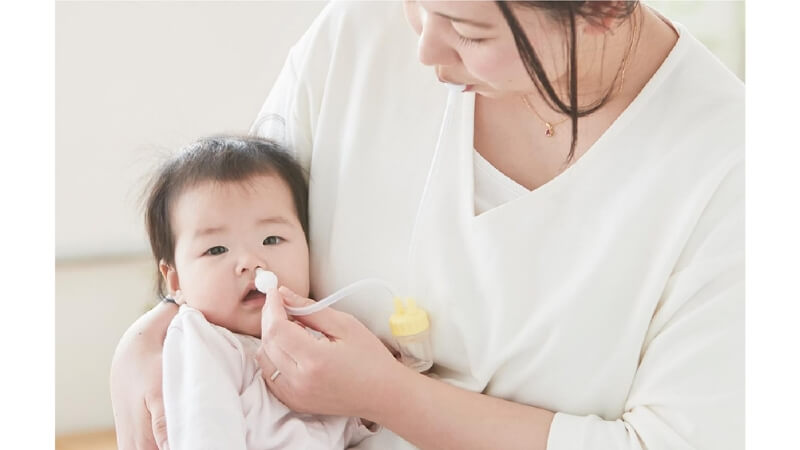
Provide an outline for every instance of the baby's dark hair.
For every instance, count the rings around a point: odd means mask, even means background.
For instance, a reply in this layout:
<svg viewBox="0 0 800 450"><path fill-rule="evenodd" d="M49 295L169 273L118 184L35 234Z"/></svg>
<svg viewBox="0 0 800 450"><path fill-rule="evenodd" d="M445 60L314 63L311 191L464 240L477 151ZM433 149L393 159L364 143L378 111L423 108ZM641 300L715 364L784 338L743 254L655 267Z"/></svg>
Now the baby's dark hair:
<svg viewBox="0 0 800 450"><path fill-rule="evenodd" d="M285 148L273 141L257 137L223 136L215 136L200 139L184 147L175 155L161 165L148 185L145 207L145 224L156 265L162 260L170 265L174 265L175 247L175 238L170 219L170 213L176 199L185 189L206 181L229 182L243 182L260 175L274 175L284 180L290 189L297 216L307 238L308 234L308 190L304 171ZM159 272L157 288L159 296L165 296L165 286Z"/></svg>

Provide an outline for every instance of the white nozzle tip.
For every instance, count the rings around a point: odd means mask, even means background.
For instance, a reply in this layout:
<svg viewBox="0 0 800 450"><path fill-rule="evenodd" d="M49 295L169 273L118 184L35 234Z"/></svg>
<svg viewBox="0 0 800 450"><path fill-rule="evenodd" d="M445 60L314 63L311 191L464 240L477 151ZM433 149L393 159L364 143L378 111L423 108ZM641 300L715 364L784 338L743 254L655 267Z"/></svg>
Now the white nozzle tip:
<svg viewBox="0 0 800 450"><path fill-rule="evenodd" d="M277 276L273 272L262 269L257 267L256 271L255 282L256 289L265 294L269 290L277 287Z"/></svg>

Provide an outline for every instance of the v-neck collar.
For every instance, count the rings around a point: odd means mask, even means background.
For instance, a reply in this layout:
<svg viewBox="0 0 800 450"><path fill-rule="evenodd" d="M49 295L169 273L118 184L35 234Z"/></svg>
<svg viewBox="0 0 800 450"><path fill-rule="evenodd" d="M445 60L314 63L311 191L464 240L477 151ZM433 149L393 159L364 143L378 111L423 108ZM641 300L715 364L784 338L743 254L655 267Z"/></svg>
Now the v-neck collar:
<svg viewBox="0 0 800 450"><path fill-rule="evenodd" d="M614 149L611 144L618 135L624 131L646 105L654 93L676 66L686 52L688 35L682 25L675 22L670 22L680 36L668 55L650 79L631 102L582 156L569 167L544 184L530 191L512 179L487 161L489 166L525 191L520 195L504 203L493 207L479 214L475 214L475 201L474 182L475 172L473 152L478 152L474 147L475 93L462 94L461 135L462 142L470 144L458 149L460 154L470 154L469 158L460 158L463 164L465 159L469 161L468 167L461 166L466 177L461 177L462 182L467 178L469 183L462 186L467 190L474 219L488 217L519 203L535 203L537 199L546 199L561 192L571 184L571 180L594 167L604 160L605 153Z"/></svg>

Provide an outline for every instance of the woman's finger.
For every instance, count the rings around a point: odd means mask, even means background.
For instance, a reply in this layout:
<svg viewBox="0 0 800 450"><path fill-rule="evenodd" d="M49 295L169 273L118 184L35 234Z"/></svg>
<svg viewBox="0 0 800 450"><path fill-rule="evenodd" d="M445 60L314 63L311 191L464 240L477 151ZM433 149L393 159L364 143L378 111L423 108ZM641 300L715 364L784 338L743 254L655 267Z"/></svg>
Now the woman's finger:
<svg viewBox="0 0 800 450"><path fill-rule="evenodd" d="M297 364L291 357L276 346L263 344L256 355L256 360L261 368L262 376L269 387L272 388L274 384L278 382L278 378L283 376L284 380L296 378L298 368Z"/></svg>
<svg viewBox="0 0 800 450"><path fill-rule="evenodd" d="M152 434L152 425L150 419L150 415L146 405L134 411L136 419L132 419L129 414L122 414L115 411L115 420L117 435L117 444L120 449L153 450L159 450ZM133 430L126 426L133 422ZM140 405L145 403L140 400Z"/></svg>
<svg viewBox="0 0 800 450"><path fill-rule="evenodd" d="M273 288L267 291L265 303L262 309L262 333L264 332L265 322L268 320L272 322L283 320L289 320L283 304L283 296L277 291L279 290Z"/></svg>
<svg viewBox="0 0 800 450"><path fill-rule="evenodd" d="M292 373L296 371L299 363L277 345L267 342L262 341L262 344L256 356L256 359L266 377L271 376L277 368L285 373Z"/></svg>
<svg viewBox="0 0 800 450"><path fill-rule="evenodd" d="M164 408L163 405L163 400L159 392L150 396L145 398L146 406L150 413L151 425L154 440L157 445L159 450L167 450L169 449L167 437L167 427Z"/></svg>
<svg viewBox="0 0 800 450"><path fill-rule="evenodd" d="M267 377L275 371L277 367L271 360L267 354L263 344L259 348L255 355L255 358L257 363L261 369L263 374L267 374Z"/></svg>
<svg viewBox="0 0 800 450"><path fill-rule="evenodd" d="M280 358L280 354L273 355L272 347L279 349L291 360L297 365L301 365L303 361L309 361L313 360L315 353L311 347L316 343L316 339L311 336L302 326L289 320L285 310L283 297L275 288L267 292L267 299L262 311L262 342L268 345L267 350L267 356L271 357ZM272 360L281 368L282 361Z"/></svg>
<svg viewBox="0 0 800 450"><path fill-rule="evenodd" d="M292 307L303 307L312 305L317 302L312 299L301 296L297 294L289 288L285 286L281 286L278 290L283 297L285 304Z"/></svg>
<svg viewBox="0 0 800 450"><path fill-rule="evenodd" d="M347 320L348 318L346 314L329 308L325 308L310 315L298 316L292 316L295 320L315 330L319 331L332 338L340 338L344 337L347 329ZM289 306L296 307L303 307L314 302L295 293L287 287L281 285L279 292Z"/></svg>

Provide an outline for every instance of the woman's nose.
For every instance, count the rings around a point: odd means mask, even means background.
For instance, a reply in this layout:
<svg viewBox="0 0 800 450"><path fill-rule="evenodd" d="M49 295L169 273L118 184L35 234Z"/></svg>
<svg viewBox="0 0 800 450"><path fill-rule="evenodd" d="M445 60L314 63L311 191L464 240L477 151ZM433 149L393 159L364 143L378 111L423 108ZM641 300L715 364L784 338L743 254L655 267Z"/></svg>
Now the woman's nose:
<svg viewBox="0 0 800 450"><path fill-rule="evenodd" d="M429 66L438 65L450 65L460 62L460 57L458 53L446 39L444 35L444 26L448 25L446 20L428 15L423 21L418 42L418 58L421 63Z"/></svg>

